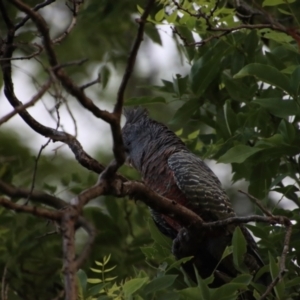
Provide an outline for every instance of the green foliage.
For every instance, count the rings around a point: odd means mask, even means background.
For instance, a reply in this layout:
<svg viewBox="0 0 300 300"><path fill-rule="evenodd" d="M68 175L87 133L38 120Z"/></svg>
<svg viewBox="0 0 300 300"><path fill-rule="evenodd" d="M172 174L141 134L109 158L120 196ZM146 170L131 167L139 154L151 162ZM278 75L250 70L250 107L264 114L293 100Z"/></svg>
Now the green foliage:
<svg viewBox="0 0 300 300"><path fill-rule="evenodd" d="M217 32L209 30L206 19L195 17L200 6L203 13L213 12L210 18L212 26L227 28L244 25L236 16L230 2L219 1L219 6L213 11L216 1L177 1L186 10L179 12L172 1L158 0L145 27L145 40L166 47L161 40L166 27L173 26L190 46L184 48L182 39L174 34L178 60L186 63L186 72L176 68L167 71L173 75L154 86L160 66L154 66L146 75L136 73L127 89L125 105L146 105L152 116L168 124L182 139L194 153L205 159L212 159L220 163L232 164L232 181L238 184L244 179L249 185L248 192L262 200L263 204L275 214L286 216L295 223L286 260L286 273L274 289L275 296L269 295L267 299L299 299L300 274L299 270L300 252L299 227L300 157L300 73L299 34L297 41L290 35L267 28L245 29L232 32L216 39L212 38ZM213 276L203 279L197 276L197 283L188 278L180 266L192 257L176 261L170 252L172 241L160 233L149 217L147 208L128 199L119 199L109 196L103 196L84 208L83 215L97 227L96 241L86 264L78 273L79 299L146 299L171 300L192 299L219 300L235 299L245 291L252 290L258 300L265 290L259 283L259 277L268 270L274 279L279 271L279 260L282 250L285 231L283 227L258 223L246 225L258 240L259 252L266 265L253 277L242 262L247 247L241 232L236 229L231 246L224 251L223 258L231 255L240 274L218 289L210 288ZM64 63L88 56L90 64L68 67L67 72L77 83L86 82L92 70L101 76L101 84L93 89L101 109L105 98L111 105L116 99L116 83L123 71L136 31L136 17L143 12L144 1L107 1L87 0L78 16L77 26L60 45L55 46L60 62ZM34 217L0 208L0 275L6 273L9 300L55 298L62 287L61 274L62 262L61 238L56 225ZM38 164L35 188L60 197L67 201L96 182L96 176L78 165L73 156L65 156L59 152L54 155L42 154ZM23 135L22 128L17 128L18 135L7 126L0 132L0 179L20 187L31 188L35 159L40 147ZM256 2L278 22L286 22L291 33L300 21L300 2L291 0L265 0ZM30 21L16 37L18 56L32 54L32 43L39 39ZM45 78L46 55L43 51L33 74L36 79ZM99 149L96 158L107 164L111 157L111 149ZM80 229L76 236L76 251L81 251L87 237ZM15 8L4 1L10 18L16 23L20 17ZM138 174L127 166L122 166L121 173L131 179L139 179ZM66 16L64 1L56 1L55 12ZM237 203L237 210L244 205L245 198L232 194ZM55 20L48 21L54 36L58 29ZM15 196L12 200L22 205L27 199ZM212 39L198 47L191 45L207 38ZM0 17L1 39L5 28L4 20ZM39 2L31 0L25 3L33 7ZM255 207L245 213L260 213ZM75 100L70 97L69 104L73 106ZM54 230L59 233L46 235Z"/></svg>

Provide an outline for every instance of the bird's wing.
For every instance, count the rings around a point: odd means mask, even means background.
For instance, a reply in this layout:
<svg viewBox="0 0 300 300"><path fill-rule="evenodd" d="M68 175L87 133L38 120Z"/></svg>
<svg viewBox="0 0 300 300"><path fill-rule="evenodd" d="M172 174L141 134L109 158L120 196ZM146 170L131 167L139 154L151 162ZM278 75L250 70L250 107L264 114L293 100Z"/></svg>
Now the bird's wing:
<svg viewBox="0 0 300 300"><path fill-rule="evenodd" d="M183 151L182 152L178 152L171 155L168 160L168 164L173 172L176 183L180 190L183 192L187 199L186 207L188 207L200 215L206 221L215 221L235 216L235 213L232 208L231 204L227 195L221 186L220 182L216 176L205 164L202 160L192 153Z"/></svg>
<svg viewBox="0 0 300 300"><path fill-rule="evenodd" d="M199 215L206 221L215 221L236 216L236 215L232 208L231 204L227 195L221 186L220 182L216 176L205 164L202 160L192 153L182 151L171 155L168 160L168 164L173 172L175 178L175 182L186 197L188 202L185 205ZM264 264L256 251L257 247L255 242L249 231L241 224L240 227L248 243L248 253L246 259L248 262L247 264L251 269L256 270ZM227 233L232 234L236 226L234 224L226 226Z"/></svg>

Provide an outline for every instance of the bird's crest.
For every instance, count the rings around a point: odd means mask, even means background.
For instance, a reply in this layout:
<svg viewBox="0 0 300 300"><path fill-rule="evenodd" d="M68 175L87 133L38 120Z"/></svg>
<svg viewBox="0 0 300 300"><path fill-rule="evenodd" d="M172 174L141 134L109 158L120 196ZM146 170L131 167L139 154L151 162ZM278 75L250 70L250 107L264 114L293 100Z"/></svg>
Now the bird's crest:
<svg viewBox="0 0 300 300"><path fill-rule="evenodd" d="M146 117L148 117L148 113L147 109L144 108L140 106L132 108L124 108L123 113L126 118L126 123L128 123L132 124L138 122L141 118Z"/></svg>

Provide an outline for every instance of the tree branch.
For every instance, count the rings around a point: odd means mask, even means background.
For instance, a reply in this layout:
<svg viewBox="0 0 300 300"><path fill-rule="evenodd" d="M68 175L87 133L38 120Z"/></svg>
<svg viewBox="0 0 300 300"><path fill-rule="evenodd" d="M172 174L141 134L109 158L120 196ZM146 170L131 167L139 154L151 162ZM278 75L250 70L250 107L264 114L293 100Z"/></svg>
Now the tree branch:
<svg viewBox="0 0 300 300"><path fill-rule="evenodd" d="M34 105L45 93L50 87L52 83L52 79L49 79L41 88L36 95L33 96L32 99L25 104L22 104L18 106L16 106L14 110L5 116L0 119L0 125L1 125L6 122L14 116L27 108Z"/></svg>
<svg viewBox="0 0 300 300"><path fill-rule="evenodd" d="M142 41L143 41L144 31L145 24L150 13L150 11L155 1L156 0L148 0L146 6L142 15L140 19L135 19L139 26L136 37L132 48L127 61L125 72L118 90L117 99L112 116L111 122L110 122L113 139L113 151L115 159L109 164L105 171L102 175L102 179L112 178L117 171L120 166L125 162L125 152L120 124L121 115L124 101L124 94L128 83L133 71L137 55Z"/></svg>
<svg viewBox="0 0 300 300"><path fill-rule="evenodd" d="M15 203L8 200L3 197L0 197L0 205L1 205L6 208L11 209L17 212L25 212L30 213L36 216L46 218L52 220L60 220L62 215L60 211L55 211L42 208L34 206L27 206L15 204Z"/></svg>
<svg viewBox="0 0 300 300"><path fill-rule="evenodd" d="M21 11L27 14L30 18L35 24L39 32L43 38L43 43L47 56L50 66L54 69L54 73L60 81L66 90L73 96L88 110L93 113L96 117L100 118L109 123L112 118L110 113L97 107L90 98L86 96L83 90L82 90L76 85L72 81L61 68L55 69L55 67L60 65L57 58L53 47L53 43L50 37L49 30L47 24L41 15L34 11L28 6L20 0L11 0L12 3Z"/></svg>
<svg viewBox="0 0 300 300"><path fill-rule="evenodd" d="M63 245L64 261L63 270L65 286L65 300L76 300L78 295L77 288L76 276L77 268L76 270L75 251L75 225L77 217L77 212L71 207L65 211L62 218L61 224L61 228L63 239Z"/></svg>

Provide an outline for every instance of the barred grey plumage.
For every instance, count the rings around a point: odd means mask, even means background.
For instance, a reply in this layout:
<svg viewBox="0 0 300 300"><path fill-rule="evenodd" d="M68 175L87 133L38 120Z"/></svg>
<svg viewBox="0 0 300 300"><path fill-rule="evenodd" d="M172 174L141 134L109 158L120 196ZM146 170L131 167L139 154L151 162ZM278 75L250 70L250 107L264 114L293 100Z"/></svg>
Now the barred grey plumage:
<svg viewBox="0 0 300 300"><path fill-rule="evenodd" d="M225 219L236 215L226 193L223 189L219 180L200 158L190 152L181 139L164 125L149 118L147 111L140 108L125 110L126 123L122 131L124 143L129 162L140 172L146 185L147 185L159 194L187 207L196 213L207 222ZM192 241L188 241L189 232L184 232L180 223L173 219L151 210L153 218L159 229L174 240L173 251L178 258L182 256L195 255L194 263L196 261L200 276L208 277L217 265L226 246L230 244L236 225L232 224L227 226L208 230L204 229L195 236L191 236ZM246 227L239 225L248 243L248 252L245 258L245 263L251 272L255 272L264 265L256 252L256 244ZM236 275L232 260L227 257L217 268L230 276Z"/></svg>

